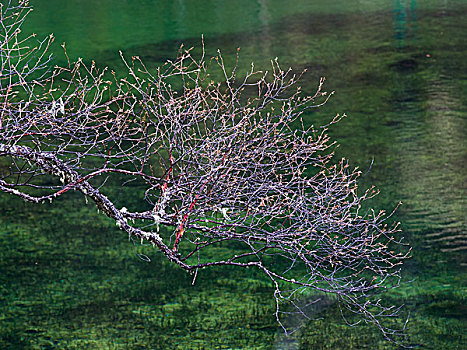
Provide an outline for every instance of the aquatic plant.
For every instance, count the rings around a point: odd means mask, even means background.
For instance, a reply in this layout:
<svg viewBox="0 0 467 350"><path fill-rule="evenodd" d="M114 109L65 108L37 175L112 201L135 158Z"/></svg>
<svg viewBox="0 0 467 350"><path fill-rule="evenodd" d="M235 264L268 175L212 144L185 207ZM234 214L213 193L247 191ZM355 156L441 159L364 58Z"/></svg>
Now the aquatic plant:
<svg viewBox="0 0 467 350"><path fill-rule="evenodd" d="M304 94L297 84L304 75L281 69L277 59L271 61L271 70L257 70L254 65L242 77L237 71L238 62L229 70L220 52L209 58L203 48L198 55L182 46L176 58L157 68L147 67L139 57L128 58L119 53L128 71L126 77L80 59L65 66L52 68L52 57L47 53L53 37L38 42L34 35L23 37L20 29L30 9L27 1L9 1L0 7L1 24L0 127L0 190L34 203L50 201L72 190L81 192L133 239L150 242L168 259L193 275L193 283L200 269L224 265L260 269L271 281L275 299L277 320L286 331L292 331L283 320L292 312L307 318L310 305L319 300L321 293L328 293L338 302L344 315L346 310L376 325L388 339L395 339L402 329L386 325L385 318L397 316L401 307L383 304L379 298L380 291L400 285L401 265L411 250L404 247L397 223L388 222L392 215L365 208L366 201L378 193L373 187L359 194L358 185L359 171L350 167L346 159L335 161L332 156L335 145L325 133L345 115L337 115L325 126L306 125L305 114L324 105L331 95L323 91L324 77L312 95ZM125 207L105 190L108 182L118 182L123 186L136 184L144 199L138 208Z"/></svg>

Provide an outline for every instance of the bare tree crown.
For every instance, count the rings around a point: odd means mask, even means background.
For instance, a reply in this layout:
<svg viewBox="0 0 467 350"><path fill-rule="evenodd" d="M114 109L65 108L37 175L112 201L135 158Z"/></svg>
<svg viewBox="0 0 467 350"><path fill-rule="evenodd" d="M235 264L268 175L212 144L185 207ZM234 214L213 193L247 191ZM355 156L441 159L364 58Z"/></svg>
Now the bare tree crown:
<svg viewBox="0 0 467 350"><path fill-rule="evenodd" d="M401 253L397 246L402 244L397 224L386 223L390 215L370 210L363 212L361 204L377 192L372 188L360 194L356 183L361 172L350 168L346 160L335 161L326 127L304 127L301 118L308 110L323 105L329 97L322 89L323 78L312 96L305 96L296 84L302 76L280 68L277 60L273 60L269 71L257 71L254 66L244 75L227 69L220 52L213 58L205 57L204 48L198 57L182 47L176 59L158 68L147 67L137 56L128 59L121 55L128 71L127 77L119 78L112 72L79 61L51 69L52 61L46 52L53 38L37 41L34 36L22 37L20 28L30 9L26 1L0 3L1 28L0 39L1 70L0 77L0 190L36 203L52 200L72 190L79 191L134 239L151 242L171 261L194 274L201 268L217 265L251 266L261 270L272 280L277 307L276 316L281 324L282 305L288 303L296 307L296 311L306 317L306 311L297 300L313 291L332 293L343 307L373 323L390 339L398 332L385 326L382 320L397 313L398 307L386 306L370 297L379 290L398 286L400 279L400 265L408 256L407 249ZM118 178L122 185L135 181L144 189L145 211L117 206L115 200L105 195L106 181L109 177ZM213 246L226 247L222 256L213 257L202 254Z"/></svg>

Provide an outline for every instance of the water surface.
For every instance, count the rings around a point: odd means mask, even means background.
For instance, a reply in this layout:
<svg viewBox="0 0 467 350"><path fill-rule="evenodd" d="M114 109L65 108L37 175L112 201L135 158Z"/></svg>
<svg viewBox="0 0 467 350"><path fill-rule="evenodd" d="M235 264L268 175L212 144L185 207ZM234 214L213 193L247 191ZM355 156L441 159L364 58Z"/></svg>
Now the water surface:
<svg viewBox="0 0 467 350"><path fill-rule="evenodd" d="M326 106L308 117L307 122L318 124L326 121L337 113L347 113L347 117L329 131L341 145L337 152L365 171L361 186L376 185L382 192L372 203L375 208L390 210L401 200L403 204L395 219L401 220L405 238L414 247L413 258L406 266L406 281L414 280L386 296L394 304L406 304L405 311L411 313L406 341L429 349L463 349L467 343L466 314L466 157L467 42L465 38L467 5L466 1L290 1L244 0L238 1L50 0L32 2L35 8L26 29L44 35L53 31L56 37L55 56L59 62L64 60L58 43L66 42L71 58L95 59L101 66L108 65L117 70L122 68L117 51L140 55L147 64L155 66L174 56L181 43L199 48L202 33L208 55L220 48L227 62L233 62L237 46L241 48L240 70L246 70L253 59L259 67L267 67L269 60L278 57L284 67L291 66L298 70L309 69L302 83L304 91L312 92L320 76L327 76L326 88L337 92ZM376 329L368 324L351 328L344 324L334 304L327 302L316 308L316 318L292 337L284 338L275 321L271 286L258 272L233 269L204 270L193 287L189 275L168 263L152 248L133 245L115 226L77 195L71 195L50 205L34 206L0 195L0 344L2 348L23 349L139 349L392 349L393 345L384 341ZM119 190L122 200L138 205L131 188ZM139 259L137 253L143 252L151 258L151 264Z"/></svg>

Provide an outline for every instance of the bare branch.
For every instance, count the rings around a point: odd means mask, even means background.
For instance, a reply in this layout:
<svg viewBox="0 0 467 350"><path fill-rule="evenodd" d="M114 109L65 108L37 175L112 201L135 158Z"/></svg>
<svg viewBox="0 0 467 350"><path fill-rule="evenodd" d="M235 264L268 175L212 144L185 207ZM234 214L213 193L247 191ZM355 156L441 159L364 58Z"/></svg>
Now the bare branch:
<svg viewBox="0 0 467 350"><path fill-rule="evenodd" d="M5 166L0 169L0 190L36 203L51 200L74 189L93 200L97 207L132 237L151 242L171 261L191 273L210 266L227 265L259 268L272 281L277 305L276 317L282 326L283 304L292 305L299 314L307 318L306 310L299 301L312 291L333 294L342 307L376 325L388 339L393 339L399 332L383 325L384 318L396 316L399 308L384 305L373 297L378 291L397 286L400 281L400 264L409 257L410 248L402 251L398 225L387 223L391 215L362 209L365 201L378 193L372 188L360 194L357 183L361 172L350 168L345 158L335 162L333 155L334 144L326 134L327 128L344 117L338 115L323 127L304 128L302 118L308 110L324 105L331 95L323 91L324 77L312 96L304 95L297 84L303 76L281 68L277 59L272 61L269 72L252 69L240 77L236 67L227 69L220 53L208 60L203 48L200 59L182 47L176 59L152 71L138 57L122 58L129 74L121 80L106 69L98 69L94 62L89 66L80 61L49 71L50 57L46 53L52 38L38 42L33 36L21 39L20 29L29 8L22 0L16 5L1 5L0 158ZM103 193L109 176L124 185L135 180L144 192L145 210L117 208L116 201ZM225 247L223 256L212 257L202 254L215 246ZM159 231L161 225L168 229Z"/></svg>

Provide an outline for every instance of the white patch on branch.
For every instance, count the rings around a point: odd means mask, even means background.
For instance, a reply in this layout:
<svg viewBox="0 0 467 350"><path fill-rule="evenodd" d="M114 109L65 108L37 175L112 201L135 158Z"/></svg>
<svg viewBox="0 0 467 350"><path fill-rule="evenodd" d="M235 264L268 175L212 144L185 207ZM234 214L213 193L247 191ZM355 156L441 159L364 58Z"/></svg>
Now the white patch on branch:
<svg viewBox="0 0 467 350"><path fill-rule="evenodd" d="M230 221L231 220L227 213L227 211L230 209L228 208L221 208L220 211L225 219Z"/></svg>
<svg viewBox="0 0 467 350"><path fill-rule="evenodd" d="M64 103L61 97L56 101L53 101L52 104L51 108L49 109L48 113L56 117L59 111L63 116L65 113L65 108Z"/></svg>

